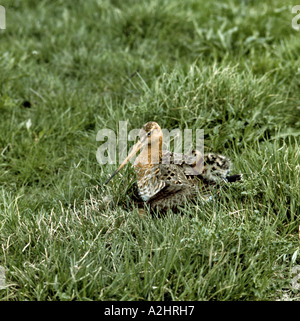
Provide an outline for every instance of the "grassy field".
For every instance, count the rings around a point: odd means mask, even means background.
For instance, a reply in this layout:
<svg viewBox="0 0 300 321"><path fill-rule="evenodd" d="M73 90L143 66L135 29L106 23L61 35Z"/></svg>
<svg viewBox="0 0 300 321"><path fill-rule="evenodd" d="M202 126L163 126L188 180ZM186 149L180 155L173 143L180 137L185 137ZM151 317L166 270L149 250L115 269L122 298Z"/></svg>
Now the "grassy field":
<svg viewBox="0 0 300 321"><path fill-rule="evenodd" d="M300 264L299 221L300 187L299 183L300 87L300 31L293 30L291 7L297 4L286 0L258 1L219 0L213 1L183 0L114 0L68 1L8 0L0 2L6 9L6 29L0 31L0 264L6 270L6 288L0 291L0 300L300 300L299 292L292 285L292 268ZM235 165L231 173L244 173L244 181L232 185L211 202L184 205L181 214L141 218L131 200L131 187L135 179L134 172L129 166L108 185L103 184L117 165L98 165L96 152L101 143L96 141L97 132L104 127L117 131L119 121L126 121L129 130L140 127L149 120L157 121L163 128L202 128L205 133L205 150L227 155Z"/></svg>

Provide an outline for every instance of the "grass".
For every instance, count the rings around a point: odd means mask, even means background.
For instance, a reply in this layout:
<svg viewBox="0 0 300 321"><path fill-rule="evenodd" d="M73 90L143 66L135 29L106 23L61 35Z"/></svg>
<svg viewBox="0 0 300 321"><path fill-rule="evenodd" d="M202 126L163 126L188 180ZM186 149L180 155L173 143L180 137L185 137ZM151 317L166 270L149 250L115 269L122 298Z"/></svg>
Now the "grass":
<svg viewBox="0 0 300 321"><path fill-rule="evenodd" d="M300 264L299 229L300 188L299 184L300 84L299 32L291 28L293 2L279 0L267 1L206 1L104 0L86 1L78 5L71 1L6 1L0 3L6 7L6 30L0 30L0 239L0 265L5 268L7 288L0 290L0 300L279 300L287 296L291 300L299 300L299 293L291 285L293 267ZM203 128L205 133L205 150L227 155L234 163L233 173L244 173L244 181L232 185L211 202L184 205L180 215L171 213L162 218L148 216L141 219L131 200L131 191L126 184L135 180L133 170L128 167L107 186L102 185L117 166L97 164L96 152L101 143L96 141L97 132L105 127L117 131L119 121L128 120L128 130L139 128L149 120L157 121L164 128ZM113 204L106 199L115 199Z"/></svg>

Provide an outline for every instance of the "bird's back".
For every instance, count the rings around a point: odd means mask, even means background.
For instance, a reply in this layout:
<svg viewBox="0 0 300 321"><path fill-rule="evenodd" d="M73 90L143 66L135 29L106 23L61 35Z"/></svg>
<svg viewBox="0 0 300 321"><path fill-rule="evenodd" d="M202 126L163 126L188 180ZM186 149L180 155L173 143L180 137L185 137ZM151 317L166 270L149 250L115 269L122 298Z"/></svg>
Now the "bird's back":
<svg viewBox="0 0 300 321"><path fill-rule="evenodd" d="M175 154L170 152L163 152L162 161L158 164L150 164L142 165L137 163L134 167L136 172L139 194L144 201L153 208L161 210L165 210L170 207L173 210L184 203L184 201L194 199L198 194L202 199L207 200L211 196L210 191L221 181L225 181L230 169L230 162L225 156L213 154L204 154L202 161L202 168L200 173L195 170L201 161L198 153L198 158L193 162L187 162L186 159L182 159L179 154Z"/></svg>

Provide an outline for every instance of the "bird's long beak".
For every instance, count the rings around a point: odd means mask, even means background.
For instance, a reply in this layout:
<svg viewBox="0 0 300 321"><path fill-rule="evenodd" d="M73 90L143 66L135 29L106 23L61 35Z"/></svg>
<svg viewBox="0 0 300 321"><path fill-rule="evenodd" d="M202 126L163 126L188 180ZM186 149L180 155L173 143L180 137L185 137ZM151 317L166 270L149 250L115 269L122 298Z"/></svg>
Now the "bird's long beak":
<svg viewBox="0 0 300 321"><path fill-rule="evenodd" d="M134 145L132 150L126 158L119 167L110 177L105 183L105 185L109 183L112 178L125 166L136 153L140 150L143 145L143 141L146 139L141 139L143 140L140 140Z"/></svg>

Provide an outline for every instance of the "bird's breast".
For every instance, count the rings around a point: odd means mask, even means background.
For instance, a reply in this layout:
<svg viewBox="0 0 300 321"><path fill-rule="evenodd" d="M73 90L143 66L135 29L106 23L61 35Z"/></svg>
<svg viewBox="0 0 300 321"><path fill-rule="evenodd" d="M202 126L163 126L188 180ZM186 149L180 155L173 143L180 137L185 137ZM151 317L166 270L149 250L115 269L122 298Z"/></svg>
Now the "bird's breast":
<svg viewBox="0 0 300 321"><path fill-rule="evenodd" d="M138 163L133 166L135 167L134 168L136 173L137 182L139 193L143 201L147 201L151 198L163 188L165 184L165 182L160 179L160 173L159 166L151 164L147 165L143 165L139 163Z"/></svg>

